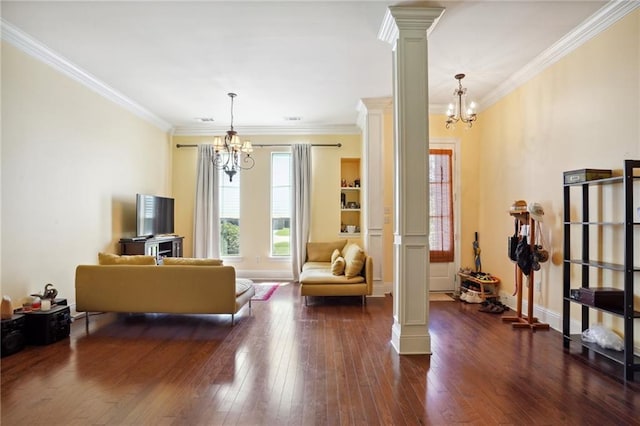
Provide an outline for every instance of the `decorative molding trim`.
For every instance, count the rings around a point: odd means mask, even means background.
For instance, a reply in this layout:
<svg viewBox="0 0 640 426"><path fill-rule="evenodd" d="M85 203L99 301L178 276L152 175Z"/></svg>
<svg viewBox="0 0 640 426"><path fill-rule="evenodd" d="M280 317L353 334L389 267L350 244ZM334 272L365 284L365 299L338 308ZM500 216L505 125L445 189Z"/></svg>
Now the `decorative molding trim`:
<svg viewBox="0 0 640 426"><path fill-rule="evenodd" d="M1 28L1 38L25 53L39 60L94 91L100 95L164 131L168 132L173 126L135 102L99 80L94 76L83 70L52 50L48 47L17 28L4 19L0 18Z"/></svg>
<svg viewBox="0 0 640 426"><path fill-rule="evenodd" d="M360 129L364 129L366 121L367 113L375 111L381 111L386 114L392 112L393 101L391 97L380 97L376 98L364 98L359 100L356 109L358 113L358 116L356 121L357 125Z"/></svg>
<svg viewBox="0 0 640 426"><path fill-rule="evenodd" d="M401 327L399 323L393 323L392 330L391 345L399 355L431 354L431 342L430 335L427 328L423 326L415 327L407 326ZM426 328L426 332L422 330Z"/></svg>
<svg viewBox="0 0 640 426"><path fill-rule="evenodd" d="M479 101L480 111L489 107L537 75L545 69L558 61L612 25L620 19L640 6L640 2L634 1L622 1L614 0L607 4L559 40L506 80L488 95Z"/></svg>
<svg viewBox="0 0 640 426"><path fill-rule="evenodd" d="M387 281L383 282L377 287L374 286L373 293L374 291L374 295L379 296L377 297L386 296L387 294L391 295L393 292L393 282L385 282Z"/></svg>
<svg viewBox="0 0 640 426"><path fill-rule="evenodd" d="M290 126L234 126L234 129L240 134L244 136L253 135L340 135L361 134L361 131L356 124L344 124L342 125ZM213 136L226 133L228 127L211 126L201 125L194 125L192 126L176 126L174 135L179 136Z"/></svg>
<svg viewBox="0 0 640 426"><path fill-rule="evenodd" d="M434 19L431 24L426 30L428 38L436 26L446 9L442 8L431 8L404 6L392 6L387 9L378 33L378 39L390 43L394 50L399 36L399 30L396 21L391 11L393 8L398 18L404 20L408 23L415 22L416 17L418 25L423 25L425 17Z"/></svg>
<svg viewBox="0 0 640 426"><path fill-rule="evenodd" d="M378 39L386 42L392 45L395 50L396 41L398 37L399 31L394 19L388 7L386 11L378 33Z"/></svg>

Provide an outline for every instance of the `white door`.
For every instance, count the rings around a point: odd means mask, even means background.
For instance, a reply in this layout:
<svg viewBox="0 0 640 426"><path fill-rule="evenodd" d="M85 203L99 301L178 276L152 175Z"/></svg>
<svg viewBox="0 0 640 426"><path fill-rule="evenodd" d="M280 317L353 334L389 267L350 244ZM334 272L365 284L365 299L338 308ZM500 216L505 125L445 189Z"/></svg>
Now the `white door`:
<svg viewBox="0 0 640 426"><path fill-rule="evenodd" d="M454 292L456 275L459 262L459 191L458 184L459 170L458 151L459 141L455 139L438 139L429 141L430 153L429 157L430 171L430 237L431 254L430 269L430 283L429 287L431 292Z"/></svg>

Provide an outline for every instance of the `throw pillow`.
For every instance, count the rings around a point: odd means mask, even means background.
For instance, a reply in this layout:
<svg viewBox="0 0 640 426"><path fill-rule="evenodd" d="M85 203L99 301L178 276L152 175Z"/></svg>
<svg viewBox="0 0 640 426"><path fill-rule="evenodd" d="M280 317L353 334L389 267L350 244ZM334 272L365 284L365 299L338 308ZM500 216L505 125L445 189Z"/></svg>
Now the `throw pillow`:
<svg viewBox="0 0 640 426"><path fill-rule="evenodd" d="M348 278L354 277L360 274L364 265L365 258L365 254L363 250L356 244L350 244L346 249L344 254L345 264L345 276Z"/></svg>
<svg viewBox="0 0 640 426"><path fill-rule="evenodd" d="M331 263L333 264L337 258L341 256L340 250L336 249L335 249L332 254L331 257Z"/></svg>
<svg viewBox="0 0 640 426"><path fill-rule="evenodd" d="M328 242L308 242L306 248L307 246L307 261L312 262L330 262L332 254L335 249L342 250L345 245L346 240L338 240L340 241Z"/></svg>
<svg viewBox="0 0 640 426"><path fill-rule="evenodd" d="M123 256L112 254L99 252L98 259L99 265L116 265L120 264L137 265L156 265L156 259L154 256L138 255L127 255Z"/></svg>
<svg viewBox="0 0 640 426"><path fill-rule="evenodd" d="M222 266L224 262L220 259L198 258L167 257L163 258L163 265L189 265L212 266Z"/></svg>
<svg viewBox="0 0 640 426"><path fill-rule="evenodd" d="M344 274L345 268L345 260L342 256L338 256L332 263L331 268L332 274L337 276L342 275Z"/></svg>
<svg viewBox="0 0 640 426"><path fill-rule="evenodd" d="M356 243L350 242L347 241L346 245L342 248L341 253L342 256L345 257L347 252L352 246L357 245Z"/></svg>

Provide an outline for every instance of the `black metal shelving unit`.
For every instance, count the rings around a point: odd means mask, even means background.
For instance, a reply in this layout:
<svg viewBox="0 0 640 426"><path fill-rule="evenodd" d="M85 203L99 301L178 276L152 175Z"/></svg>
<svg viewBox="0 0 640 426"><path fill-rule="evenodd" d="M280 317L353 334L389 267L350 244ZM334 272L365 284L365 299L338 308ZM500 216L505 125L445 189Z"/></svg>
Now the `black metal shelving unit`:
<svg viewBox="0 0 640 426"><path fill-rule="evenodd" d="M634 182L640 185L640 160L624 160L623 176L564 184L564 212L563 216L564 236L563 281L563 346L569 349L571 341L578 342L585 348L623 365L625 380L634 380L635 373L640 371L640 357L634 354L634 323L640 316L640 312L634 309L634 291L640 288L640 267L634 263L634 247L640 247L640 240L635 235L640 227L640 220L636 218L634 209L640 206L640 200L634 200ZM580 265L580 286L584 288L604 285L590 284L590 271L595 270L606 270L615 271L623 275L623 309L619 310L593 306L571 298L572 283L578 284L578 276L572 280L571 273L572 265ZM602 312L622 318L624 325L624 348L622 352L602 348L596 344L582 341L581 334L571 335L570 327L572 303L581 305L582 331L588 329L590 325L589 319L591 311ZM590 187L621 184L624 198L624 219L619 222L590 221ZM623 264L608 263L592 258L590 251L590 231L595 227L608 227L621 228L624 247ZM581 206L581 221L571 221L571 187L581 187L581 203L574 203ZM582 247L580 259L571 256L571 236L576 227L580 228L579 234L582 239Z"/></svg>

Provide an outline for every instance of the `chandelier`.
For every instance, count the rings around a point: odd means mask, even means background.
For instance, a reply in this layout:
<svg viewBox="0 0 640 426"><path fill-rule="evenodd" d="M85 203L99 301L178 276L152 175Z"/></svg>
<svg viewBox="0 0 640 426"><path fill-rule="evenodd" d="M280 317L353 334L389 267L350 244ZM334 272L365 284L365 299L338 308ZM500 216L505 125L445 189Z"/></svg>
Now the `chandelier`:
<svg viewBox="0 0 640 426"><path fill-rule="evenodd" d="M461 81L465 76L465 74L458 74L454 76L458 81L458 86L454 91L454 103L449 104L447 112L448 118L446 122L446 129L452 128L455 123L459 121L466 123L468 128L472 128L472 123L476 120L477 116L476 111L476 103L472 101L467 109L466 100L466 95L467 89L462 87Z"/></svg>
<svg viewBox="0 0 640 426"><path fill-rule="evenodd" d="M216 168L225 172L229 177L229 181L232 182L233 177L241 170L251 169L254 165L255 161L251 156L253 149L251 142L247 140L241 142L239 137L233 126L233 102L237 94L233 93L227 93L231 100L231 121L230 128L223 137L218 136L214 137L213 145L215 152L213 163Z"/></svg>

